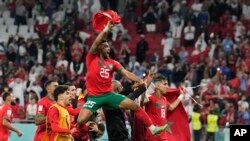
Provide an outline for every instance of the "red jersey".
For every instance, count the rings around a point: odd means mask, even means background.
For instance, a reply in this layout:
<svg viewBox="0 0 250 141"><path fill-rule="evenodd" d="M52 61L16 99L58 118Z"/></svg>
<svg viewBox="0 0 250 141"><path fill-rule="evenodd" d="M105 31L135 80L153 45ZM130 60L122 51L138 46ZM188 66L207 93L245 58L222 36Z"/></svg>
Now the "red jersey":
<svg viewBox="0 0 250 141"><path fill-rule="evenodd" d="M3 126L3 119L5 119L9 121L10 123L12 120L13 116L11 106L4 104L1 106L0 107L0 135L1 139L0 140L7 141L8 141L9 133L9 129L7 129L7 128Z"/></svg>
<svg viewBox="0 0 250 141"><path fill-rule="evenodd" d="M53 102L54 101L50 100L47 96L43 98L38 102L37 107L36 117L37 116L41 116L46 117L47 113L49 109L53 104ZM41 141L42 138L45 134L46 128L45 122L44 124L38 125L38 127L36 131L36 133L34 137L34 141Z"/></svg>
<svg viewBox="0 0 250 141"><path fill-rule="evenodd" d="M162 126L166 124L167 122L166 115L167 117L167 107L169 104L169 103L163 95L162 98L159 98L153 94L151 94L151 96L149 98L149 102L145 104L145 110L148 115L151 119L154 125L158 126ZM158 136L153 136L151 132L147 129L146 138L152 141L156 141L167 140L167 131L165 131L161 132Z"/></svg>
<svg viewBox="0 0 250 141"><path fill-rule="evenodd" d="M120 63L114 60L109 58L102 61L98 56L89 51L86 58L87 73L86 78L86 86L88 94L88 95L93 96L99 96L112 91L112 84L113 74L115 71L122 70L123 68Z"/></svg>

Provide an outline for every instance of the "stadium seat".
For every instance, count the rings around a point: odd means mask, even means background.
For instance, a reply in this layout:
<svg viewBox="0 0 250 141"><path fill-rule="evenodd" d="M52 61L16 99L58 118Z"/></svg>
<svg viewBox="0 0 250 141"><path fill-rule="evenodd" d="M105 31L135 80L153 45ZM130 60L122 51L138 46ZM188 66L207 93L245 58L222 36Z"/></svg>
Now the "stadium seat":
<svg viewBox="0 0 250 141"><path fill-rule="evenodd" d="M34 19L32 18L28 18L27 21L27 25L32 26L30 25L34 25Z"/></svg>
<svg viewBox="0 0 250 141"><path fill-rule="evenodd" d="M6 32L7 26L5 25L0 25L0 33L3 34Z"/></svg>
<svg viewBox="0 0 250 141"><path fill-rule="evenodd" d="M10 11L4 11L2 15L3 19L11 18L10 17Z"/></svg>
<svg viewBox="0 0 250 141"><path fill-rule="evenodd" d="M16 19L10 18L5 18L4 21L5 24L8 25L14 25L14 20Z"/></svg>
<svg viewBox="0 0 250 141"><path fill-rule="evenodd" d="M0 36L0 40L5 42L6 44L8 42L9 34L7 32L7 26L5 25L0 25L0 34L1 32Z"/></svg>
<svg viewBox="0 0 250 141"><path fill-rule="evenodd" d="M0 25L3 25L4 20L1 16L0 19Z"/></svg>
<svg viewBox="0 0 250 141"><path fill-rule="evenodd" d="M17 33L17 29L19 28L15 25L6 25L9 27L7 29L9 30L7 30L9 35L16 35Z"/></svg>
<svg viewBox="0 0 250 141"><path fill-rule="evenodd" d="M26 39L31 37L31 33L27 31L29 31L29 29L28 25L20 25L18 29L18 35Z"/></svg>

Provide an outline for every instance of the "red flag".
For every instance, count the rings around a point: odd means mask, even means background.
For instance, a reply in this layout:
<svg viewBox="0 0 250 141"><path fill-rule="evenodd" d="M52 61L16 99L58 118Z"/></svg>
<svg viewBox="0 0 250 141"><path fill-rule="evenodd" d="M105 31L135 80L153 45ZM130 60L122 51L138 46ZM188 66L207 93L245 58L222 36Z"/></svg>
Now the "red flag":
<svg viewBox="0 0 250 141"><path fill-rule="evenodd" d="M172 134L168 134L168 141L191 141L190 130L189 126L188 117L186 112L181 102L173 111L169 111L167 115L167 119L168 121L173 123L170 127L172 131ZM167 92L168 93L164 95L170 103L171 103L177 99L180 93L179 89L171 88L169 88Z"/></svg>
<svg viewBox="0 0 250 141"><path fill-rule="evenodd" d="M232 79L229 81L229 85L233 88L239 88L240 84L240 79L236 77L237 78Z"/></svg>
<svg viewBox="0 0 250 141"><path fill-rule="evenodd" d="M93 16L93 22L92 20L93 29L97 32L101 32L104 28L106 24L110 21L114 24L119 24L121 22L120 17L115 11L109 10L107 11L101 11L97 13Z"/></svg>
<svg viewBox="0 0 250 141"><path fill-rule="evenodd" d="M190 64L199 62L199 60L201 60L203 58L208 57L209 51L209 49L207 49L202 52L196 55L190 56L189 56L188 60Z"/></svg>

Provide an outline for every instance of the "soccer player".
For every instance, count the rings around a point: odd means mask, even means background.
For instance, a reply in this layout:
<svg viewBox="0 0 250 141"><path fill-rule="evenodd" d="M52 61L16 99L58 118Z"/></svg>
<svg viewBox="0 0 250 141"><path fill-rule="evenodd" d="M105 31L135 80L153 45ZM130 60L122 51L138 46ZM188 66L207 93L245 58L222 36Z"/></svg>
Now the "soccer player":
<svg viewBox="0 0 250 141"><path fill-rule="evenodd" d="M13 114L12 113L11 104L14 100L14 97L9 93L5 92L2 97L4 102L2 106L0 106L0 141L8 141L9 133L10 135L9 130L11 130L15 132L16 132L16 134L20 137L22 136L22 132L12 126L11 123Z"/></svg>
<svg viewBox="0 0 250 141"><path fill-rule="evenodd" d="M54 91L54 100L57 102L49 108L47 115L46 126L46 134L48 138L49 136L49 141L73 141L73 138L71 134L70 121L70 115L66 107L71 103L71 96L68 90L69 87L65 85L59 85Z"/></svg>
<svg viewBox="0 0 250 141"><path fill-rule="evenodd" d="M45 124L47 112L51 105L55 102L53 94L55 89L59 84L58 84L57 80L47 80L49 81L45 82L44 86L45 90L46 88L47 96L43 98L38 102L37 106L37 110L35 119L35 123L38 127L35 134L34 139L34 141L41 141L41 140L45 134L46 129L46 125Z"/></svg>
<svg viewBox="0 0 250 141"><path fill-rule="evenodd" d="M109 141L130 141L128 130L127 131L125 120L123 111L120 109L115 109L103 107L103 111L105 116L106 122L107 131L108 135ZM133 92L132 86L128 88L123 90L123 88L120 82L116 80L113 80L112 83L113 90L114 92L122 94L133 100L139 96L144 92L146 91L146 87L144 86L138 87L138 89Z"/></svg>
<svg viewBox="0 0 250 141"><path fill-rule="evenodd" d="M166 115L167 117L167 110L173 110L176 108L183 98L183 93L180 89L181 93L179 96L173 103L169 103L167 100L163 95L167 93L168 88L168 84L164 77L160 76L159 76L154 80L155 86L155 92L149 96L145 96L144 100L145 106L145 110L149 116L152 120L154 124L160 126L166 124L167 122ZM153 135L148 129L146 135L146 140L153 141L167 141L167 131L165 131L161 132L158 136L153 136Z"/></svg>
<svg viewBox="0 0 250 141"><path fill-rule="evenodd" d="M91 121L87 122L85 127L82 128L84 129L80 129L76 127L75 128L74 121L74 116L77 116L79 113L81 109L80 107L77 107L77 101L76 99L77 91L76 86L72 83L67 82L67 83L63 84L68 86L68 92L70 95L71 99L70 106L69 104L66 108L68 111L70 115L71 128L72 132L71 132L74 138L74 141L85 141L92 138L89 136L89 132L93 132L91 133L97 137L95 138L102 136L104 131L103 131L97 127L101 127L102 126L98 124L93 121ZM76 101L74 101L75 99Z"/></svg>
<svg viewBox="0 0 250 141"><path fill-rule="evenodd" d="M112 87L113 73L116 71L120 72L124 76L130 80L136 82L140 84L144 83L143 81L132 73L123 68L120 63L114 60L109 58L110 48L108 42L104 39L109 31L113 25L109 22L105 27L103 31L98 35L96 39L93 43L91 48L87 55L86 60L87 71L86 80L86 86L88 94L88 98L87 101L82 108L78 117L78 124L81 125L85 124L93 113L95 113L100 107L105 106L113 108L130 109L134 111L136 116L144 122L149 129L153 135L157 135L169 126L166 124L160 127L154 125L151 120L145 112L140 106L130 99L122 95L112 92Z"/></svg>
<svg viewBox="0 0 250 141"><path fill-rule="evenodd" d="M120 109L114 109L103 107L103 111L105 116L106 121L106 125L109 141L130 141L128 130L127 131L125 120L123 111ZM123 87L119 81L115 80L113 80L112 83L112 87L114 92L119 93L126 96L132 100L134 100L137 98L146 91L146 87L145 85L141 86L136 84L130 86L125 89L123 89ZM148 83L148 85L151 81L154 74L153 72L149 71L149 73L145 79Z"/></svg>

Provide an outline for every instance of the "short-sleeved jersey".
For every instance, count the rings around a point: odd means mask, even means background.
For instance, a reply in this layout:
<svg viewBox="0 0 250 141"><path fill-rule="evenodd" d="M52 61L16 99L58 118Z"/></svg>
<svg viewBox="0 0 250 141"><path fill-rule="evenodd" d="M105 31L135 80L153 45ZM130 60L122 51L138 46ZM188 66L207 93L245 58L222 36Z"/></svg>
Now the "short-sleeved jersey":
<svg viewBox="0 0 250 141"><path fill-rule="evenodd" d="M37 107L36 116L41 116L46 117L47 113L49 109L53 104L54 102L51 100L47 97L47 96L43 98L38 102ZM43 136L45 135L46 127L45 122L44 124L38 125L38 127L36 131L35 138L34 136L34 141L40 141Z"/></svg>
<svg viewBox="0 0 250 141"><path fill-rule="evenodd" d="M12 121L13 115L12 111L11 106L9 106L5 104L4 103L1 107L0 105L0 136L2 140L6 140L7 141L9 136L9 129L3 126L3 119L5 119L9 121L10 122Z"/></svg>
<svg viewBox="0 0 250 141"><path fill-rule="evenodd" d="M112 84L113 74L115 71L122 70L123 68L120 63L114 60L109 58L102 61L99 57L93 53L92 52L94 51L89 51L86 58L87 71L86 82L86 86L88 94L88 95L93 96L99 96L112 91Z"/></svg>
<svg viewBox="0 0 250 141"><path fill-rule="evenodd" d="M145 110L147 114L148 114L152 121L154 125L158 126L162 126L166 124L167 122L166 118L167 114L167 108L169 104L169 103L163 95L161 98L159 98L153 94L152 93L149 97L149 102L145 104ZM151 140L153 141L157 141L166 140L167 138L167 133L168 132L164 131L157 136L153 136L149 130L147 130L147 133L146 138Z"/></svg>

